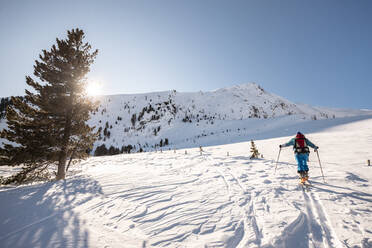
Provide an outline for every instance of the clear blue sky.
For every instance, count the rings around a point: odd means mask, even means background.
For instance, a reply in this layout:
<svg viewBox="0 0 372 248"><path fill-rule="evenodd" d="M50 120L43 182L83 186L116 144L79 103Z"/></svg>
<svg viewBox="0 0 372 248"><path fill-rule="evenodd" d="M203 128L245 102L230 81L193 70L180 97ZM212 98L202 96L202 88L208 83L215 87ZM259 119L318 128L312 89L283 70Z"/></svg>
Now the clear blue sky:
<svg viewBox="0 0 372 248"><path fill-rule="evenodd" d="M372 0L291 0L224 1L214 0L124 1L77 1L0 0L0 96L22 95L26 86L25 75L32 75L34 62L42 49L49 49L55 42L56 37L65 38L67 29L78 27L85 31L87 41L100 51L89 76L103 83L103 94L136 93L174 89L181 91L211 90L232 85L255 81L268 91L293 101L319 106L358 108L372 108Z"/></svg>

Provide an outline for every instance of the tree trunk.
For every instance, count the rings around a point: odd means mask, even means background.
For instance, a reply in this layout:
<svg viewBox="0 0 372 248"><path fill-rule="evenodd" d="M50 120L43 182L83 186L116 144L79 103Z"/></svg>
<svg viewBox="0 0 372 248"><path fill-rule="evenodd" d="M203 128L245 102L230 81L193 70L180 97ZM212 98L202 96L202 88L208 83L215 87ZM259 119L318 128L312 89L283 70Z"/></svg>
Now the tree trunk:
<svg viewBox="0 0 372 248"><path fill-rule="evenodd" d="M67 158L66 149L63 149L60 154L59 159L58 169L56 177L56 180L60 180L65 179L65 167Z"/></svg>
<svg viewBox="0 0 372 248"><path fill-rule="evenodd" d="M68 170L73 159L75 152L76 148L75 148L72 153L70 157L70 159L66 169L66 174Z"/></svg>
<svg viewBox="0 0 372 248"><path fill-rule="evenodd" d="M59 157L59 161L58 168L57 172L56 179L57 180L65 179L66 169L66 164L67 156L69 141L71 133L71 113L68 113L66 117L66 120L64 132L62 147Z"/></svg>

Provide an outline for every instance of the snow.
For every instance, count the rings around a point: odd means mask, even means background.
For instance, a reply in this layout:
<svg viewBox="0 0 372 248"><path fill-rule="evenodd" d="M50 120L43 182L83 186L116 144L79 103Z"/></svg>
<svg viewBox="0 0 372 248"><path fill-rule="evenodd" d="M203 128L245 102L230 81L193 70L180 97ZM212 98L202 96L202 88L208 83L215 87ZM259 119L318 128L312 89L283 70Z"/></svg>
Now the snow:
<svg viewBox="0 0 372 248"><path fill-rule="evenodd" d="M248 83L209 92L191 92L185 93L174 91L155 92L151 93L105 96L95 98L101 102L98 111L94 114L89 122L91 126L96 126L96 130L101 127L101 139L95 142L95 147L105 144L108 149L111 145L118 148L129 145L136 146L135 152L141 148L146 151L152 151L160 148L155 146L159 144L161 140L168 139L170 144L167 148L182 148L222 144L244 140L235 137L244 137L254 135L253 138L272 137L263 134L277 129L271 125L276 125L309 122L315 119L320 120L338 118L349 118L372 115L372 111L332 109L292 103L284 98L268 92L255 83ZM103 132L107 122L111 133L110 137L104 137ZM138 119L142 111L151 105L154 111L145 111L142 118ZM134 127L131 122L132 114L136 114L137 120ZM184 117L188 117L190 121L183 122ZM160 129L155 136L154 129ZM274 123L271 119L277 119Z"/></svg>
<svg viewBox="0 0 372 248"><path fill-rule="evenodd" d="M7 127L5 119L1 119L0 117L0 130L2 130ZM3 142L7 140L0 138L0 147L3 147Z"/></svg>
<svg viewBox="0 0 372 248"><path fill-rule="evenodd" d="M90 158L74 166L75 173L65 181L42 183L27 186L9 187L0 189L0 247L266 247L300 248L305 247L372 247L372 167L367 167L367 159L372 159L372 117L365 115L344 118L313 121L287 116L276 119L258 120L249 120L244 124L256 127L245 133L233 132L203 137L202 142L211 144L225 142L214 146L203 147L204 152L200 154L199 148L192 148L163 151ZM310 153L310 180L314 186L308 191L304 191L299 187L293 151L289 148L283 149L280 156L276 174L274 172L280 144L288 141L299 130L303 131L308 139L320 147L319 152L326 181L324 184L316 154ZM257 148L264 158L249 160L250 140L254 135ZM236 126L239 120L231 120L231 129ZM259 133L254 130L261 127Z"/></svg>
<svg viewBox="0 0 372 248"><path fill-rule="evenodd" d="M129 145L137 147L132 152L141 150L148 151L159 150L160 141L169 140L169 145L161 149L186 148L202 146L219 145L246 141L246 137L260 139L292 135L295 130L304 125L313 128L317 126L328 125L327 120L336 123L353 119L369 118L372 114L372 110L333 109L321 107L315 107L303 104L296 104L263 89L257 83L247 83L208 92L190 92L184 93L173 90L140 94L130 94L92 97L100 102L97 113L92 114L88 123L97 130L101 129L101 138L95 142L92 153L98 146L105 144L106 148L112 146L120 149ZM5 121L0 119L0 130L6 127ZM134 126L131 120L134 114L137 118ZM107 123L106 132L110 132L110 136L104 134ZM0 147L5 140L0 139ZM187 121L183 120L187 117Z"/></svg>

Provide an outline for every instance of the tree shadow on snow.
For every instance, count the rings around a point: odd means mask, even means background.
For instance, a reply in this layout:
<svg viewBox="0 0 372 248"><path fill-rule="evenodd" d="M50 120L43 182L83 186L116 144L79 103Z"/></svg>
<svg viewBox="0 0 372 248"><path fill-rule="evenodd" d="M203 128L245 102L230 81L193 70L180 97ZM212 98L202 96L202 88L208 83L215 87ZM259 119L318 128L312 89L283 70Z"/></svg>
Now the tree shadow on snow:
<svg viewBox="0 0 372 248"><path fill-rule="evenodd" d="M89 247L89 232L84 228L85 221L80 219L78 213L74 212L74 208L81 205L100 194L102 194L101 188L95 179L87 178L77 177L64 181L52 182L30 186L22 186L12 189L8 189L0 192L0 247Z"/></svg>

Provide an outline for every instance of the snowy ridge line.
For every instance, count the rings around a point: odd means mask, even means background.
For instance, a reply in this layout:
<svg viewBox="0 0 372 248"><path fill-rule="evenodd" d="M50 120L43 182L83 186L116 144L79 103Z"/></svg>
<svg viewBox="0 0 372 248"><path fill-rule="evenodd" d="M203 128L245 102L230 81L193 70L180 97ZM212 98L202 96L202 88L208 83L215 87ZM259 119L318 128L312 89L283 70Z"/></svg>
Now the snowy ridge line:
<svg viewBox="0 0 372 248"><path fill-rule="evenodd" d="M350 110L325 108L293 103L281 97L266 91L255 83L248 83L225 88L209 92L198 92L184 93L173 90L160 92L100 96L94 97L101 102L96 112L92 113L89 123L100 134L99 139L95 142L92 153L97 151L97 155L110 155L129 152L163 150L168 149L224 144L221 140L232 143L245 141L249 138L259 139L272 137L272 133L277 134L279 129L284 129L286 126L313 120L321 120L347 117L372 115L372 111ZM0 120L0 130L7 125ZM101 150L96 148L104 145Z"/></svg>
<svg viewBox="0 0 372 248"><path fill-rule="evenodd" d="M127 152L128 146L132 146L132 152L141 150L146 151L174 148L194 147L201 145L219 144L217 140L232 138L256 136L256 134L272 129L282 128L289 123L296 123L313 120L329 119L372 114L372 111L346 110L331 109L293 103L281 97L266 91L254 83L248 83L209 92L197 92L185 93L174 91L168 91L139 94L104 96L98 97L100 104L97 112L93 115L89 123L95 126L100 133L100 138L95 144L94 149L104 144L108 150L110 146ZM292 120L283 122L283 117Z"/></svg>

